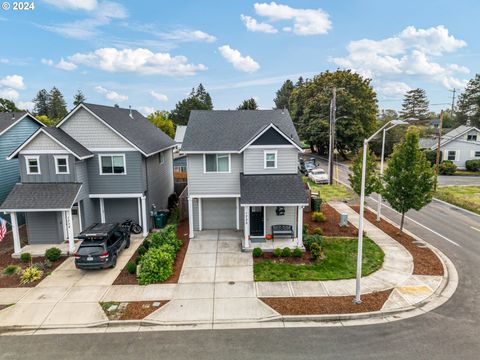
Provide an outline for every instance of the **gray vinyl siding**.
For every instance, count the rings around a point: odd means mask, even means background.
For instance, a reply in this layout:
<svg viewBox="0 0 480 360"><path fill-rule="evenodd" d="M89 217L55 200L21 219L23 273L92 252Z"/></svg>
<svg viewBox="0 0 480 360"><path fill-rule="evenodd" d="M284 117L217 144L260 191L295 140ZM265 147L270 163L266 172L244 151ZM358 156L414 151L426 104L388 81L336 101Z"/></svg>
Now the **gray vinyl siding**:
<svg viewBox="0 0 480 360"><path fill-rule="evenodd" d="M61 212L32 212L26 214L27 231L29 244L57 244L64 241L62 219Z"/></svg>
<svg viewBox="0 0 480 360"><path fill-rule="evenodd" d="M231 166L230 173L204 173L204 162L202 154L188 154L187 169L188 178L189 194L193 196L198 195L236 195L240 194L240 174L243 170L243 159L241 154L231 154Z"/></svg>
<svg viewBox="0 0 480 360"><path fill-rule="evenodd" d="M134 220L140 223L138 217L138 198L123 198L121 199L104 199L105 213L105 221L108 223L114 223L118 222L120 223L129 218Z"/></svg>
<svg viewBox="0 0 480 360"><path fill-rule="evenodd" d="M21 182L26 183L38 183L67 182L75 182L75 161L73 155L60 154L56 154L63 156L68 156L69 170L69 174L56 174L55 161L54 154L29 155L25 155L19 154ZM31 175L27 174L26 164L25 159L26 156L39 156L40 170L40 174L36 175Z"/></svg>
<svg viewBox="0 0 480 360"><path fill-rule="evenodd" d="M144 156L139 152L135 151L121 152L110 152L95 153L94 157L87 160L87 166L89 182L89 188L90 194L99 194L142 193L146 190L145 169L144 162L142 158ZM99 154L112 154L125 155L126 169L126 175L100 175L99 164Z"/></svg>
<svg viewBox="0 0 480 360"><path fill-rule="evenodd" d="M441 149L443 152L443 160L447 160L448 151L457 151L457 160L453 161L456 166L461 169L465 169L465 161L473 159L480 159L474 157L475 151L480 151L480 141L473 142L475 141L458 140L454 140L441 147ZM479 140L480 140L480 133L479 135Z"/></svg>
<svg viewBox="0 0 480 360"><path fill-rule="evenodd" d="M219 198L221 199L213 198L209 199L207 198L202 199L202 215L203 229L236 229L236 198Z"/></svg>
<svg viewBox="0 0 480 360"><path fill-rule="evenodd" d="M148 194L148 201L147 206L150 207L153 203L158 210L167 208L168 202L168 197L174 192L173 169L173 149L164 151L164 163L160 165L159 158L159 153L146 158L146 171Z"/></svg>
<svg viewBox="0 0 480 360"><path fill-rule="evenodd" d="M293 174L297 173L298 161L298 151L295 147L283 148L253 148L247 148L244 152L244 174ZM277 151L277 168L272 168L264 169L264 151L267 150Z"/></svg>
<svg viewBox="0 0 480 360"><path fill-rule="evenodd" d="M23 151L45 150L62 151L67 151L63 147L47 135L45 133L41 133L38 135L29 143L22 149L20 153Z"/></svg>
<svg viewBox="0 0 480 360"><path fill-rule="evenodd" d="M289 206L291 207L285 207L285 214L279 217L276 213L276 207L266 207L266 219L265 217L266 225L266 233L271 235L271 225L292 225L296 235L297 227L297 207Z"/></svg>
<svg viewBox="0 0 480 360"><path fill-rule="evenodd" d="M82 186L80 190L79 194L77 198L78 200L86 198L88 198L89 194L89 183L88 178L87 163L84 159L83 161L75 161L75 182L82 183Z"/></svg>
<svg viewBox="0 0 480 360"><path fill-rule="evenodd" d="M87 148L133 148L128 142L124 140L112 130L86 110L84 109L79 109L66 122L61 125L61 129L63 130L81 144Z"/></svg>

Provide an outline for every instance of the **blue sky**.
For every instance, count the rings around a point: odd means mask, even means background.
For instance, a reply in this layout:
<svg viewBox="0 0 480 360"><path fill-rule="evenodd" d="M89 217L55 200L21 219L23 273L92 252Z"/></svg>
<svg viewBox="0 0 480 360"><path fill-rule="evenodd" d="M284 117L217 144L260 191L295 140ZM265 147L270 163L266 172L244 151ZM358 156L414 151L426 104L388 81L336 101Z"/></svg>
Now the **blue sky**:
<svg viewBox="0 0 480 360"><path fill-rule="evenodd" d="M0 51L0 97L7 97L28 108L38 89L56 86L63 92L70 108L74 92L81 88L89 102L135 107L146 113L156 109L169 110L201 81L211 94L216 109L233 109L245 98L254 97L262 108L272 108L275 92L287 78L309 77L326 70L349 68L371 78L378 95L380 108L399 108L403 93L410 88L421 87L427 90L433 110L438 110L451 102L451 88L461 89L479 70L480 59L479 24L480 2L476 1L332 1L280 1L276 2L211 0L180 1L37 0L33 11L0 10L0 32L3 36Z"/></svg>

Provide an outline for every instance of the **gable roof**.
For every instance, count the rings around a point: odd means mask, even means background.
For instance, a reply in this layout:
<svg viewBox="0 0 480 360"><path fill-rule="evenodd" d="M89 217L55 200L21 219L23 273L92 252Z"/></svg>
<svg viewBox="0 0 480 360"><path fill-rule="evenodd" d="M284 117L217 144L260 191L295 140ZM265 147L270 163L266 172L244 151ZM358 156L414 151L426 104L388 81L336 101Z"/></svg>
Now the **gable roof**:
<svg viewBox="0 0 480 360"><path fill-rule="evenodd" d="M443 146L452 141L458 138L468 132L472 130L477 130L475 131L480 132L480 129L477 128L473 126L460 125L460 126L446 133L442 136L441 145L439 146ZM431 148L435 147L436 149L436 146L432 146Z"/></svg>
<svg viewBox="0 0 480 360"><path fill-rule="evenodd" d="M86 103L81 103L56 126L59 127L66 121L80 108L84 108L96 117L146 156L152 155L169 148L175 146L174 141L157 127L136 110ZM132 115L130 118L130 111Z"/></svg>
<svg viewBox="0 0 480 360"><path fill-rule="evenodd" d="M0 115L0 135L2 135L11 128L22 120L27 116L29 117L35 122L42 126L46 126L27 111L21 111L19 112L1 112Z"/></svg>
<svg viewBox="0 0 480 360"><path fill-rule="evenodd" d="M297 146L300 147L300 142L291 118L287 110L192 110L190 116L186 132L182 146L182 152L241 152L244 147L256 140L257 137L273 126L284 136Z"/></svg>
<svg viewBox="0 0 480 360"><path fill-rule="evenodd" d="M294 174L244 175L243 172L240 176L240 186L241 190L240 205L306 205L308 201L305 186L300 175Z"/></svg>
<svg viewBox="0 0 480 360"><path fill-rule="evenodd" d="M44 127L39 129L33 134L11 154L9 155L7 159L11 159L18 155L19 152L41 133L43 133L49 137L73 155L78 159L81 160L92 157L93 155L89 150L79 143L69 135L60 128Z"/></svg>

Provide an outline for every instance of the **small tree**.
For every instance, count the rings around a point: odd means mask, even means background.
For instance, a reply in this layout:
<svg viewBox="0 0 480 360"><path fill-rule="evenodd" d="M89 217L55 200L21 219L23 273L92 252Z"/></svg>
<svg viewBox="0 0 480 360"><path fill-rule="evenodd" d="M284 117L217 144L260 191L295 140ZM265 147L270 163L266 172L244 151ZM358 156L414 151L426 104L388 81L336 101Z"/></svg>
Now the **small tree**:
<svg viewBox="0 0 480 360"><path fill-rule="evenodd" d="M19 109L18 109L13 101L7 99L1 98L0 99L0 112L16 112L21 110Z"/></svg>
<svg viewBox="0 0 480 360"><path fill-rule="evenodd" d="M368 148L367 153L365 185L365 197L373 193L381 190L381 184L379 176L376 170L376 158L373 152ZM361 185L363 162L363 149L357 156L354 160L352 172L349 176L350 183L352 188L354 192L360 195L361 189Z"/></svg>
<svg viewBox="0 0 480 360"><path fill-rule="evenodd" d="M415 118L421 121L429 120L430 116L429 107L429 102L426 93L424 89L417 88L409 91L405 94L404 99L402 105L402 109L400 112L401 117L405 119L410 118Z"/></svg>
<svg viewBox="0 0 480 360"><path fill-rule="evenodd" d="M147 116L147 119L159 128L166 134L172 138L174 138L175 134L175 127L173 121L169 119L169 112L165 111L157 111Z"/></svg>
<svg viewBox="0 0 480 360"><path fill-rule="evenodd" d="M237 108L237 110L257 110L258 108L258 106L254 98L250 98L243 101Z"/></svg>
<svg viewBox="0 0 480 360"><path fill-rule="evenodd" d="M417 128L412 127L407 132L405 139L402 143L395 146L393 153L388 162L388 166L384 175L384 187L383 196L395 210L401 213L401 217L400 230L403 231L404 217L406 212L411 209L419 210L432 201L434 178L434 171L424 154L419 148L419 132Z"/></svg>
<svg viewBox="0 0 480 360"><path fill-rule="evenodd" d="M74 96L73 101L73 105L76 106L83 102L85 102L86 98L82 92L81 90L78 90L76 94Z"/></svg>

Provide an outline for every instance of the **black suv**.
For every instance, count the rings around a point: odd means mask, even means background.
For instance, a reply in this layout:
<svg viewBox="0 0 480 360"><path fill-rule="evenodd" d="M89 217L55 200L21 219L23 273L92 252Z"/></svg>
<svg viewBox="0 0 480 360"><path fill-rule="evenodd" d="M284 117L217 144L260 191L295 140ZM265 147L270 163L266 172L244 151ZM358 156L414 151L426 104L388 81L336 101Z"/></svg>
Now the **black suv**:
<svg viewBox="0 0 480 360"><path fill-rule="evenodd" d="M76 268L81 269L102 269L116 266L117 258L120 251L130 246L130 235L120 224L95 223L79 234L78 238L83 240L74 255Z"/></svg>

